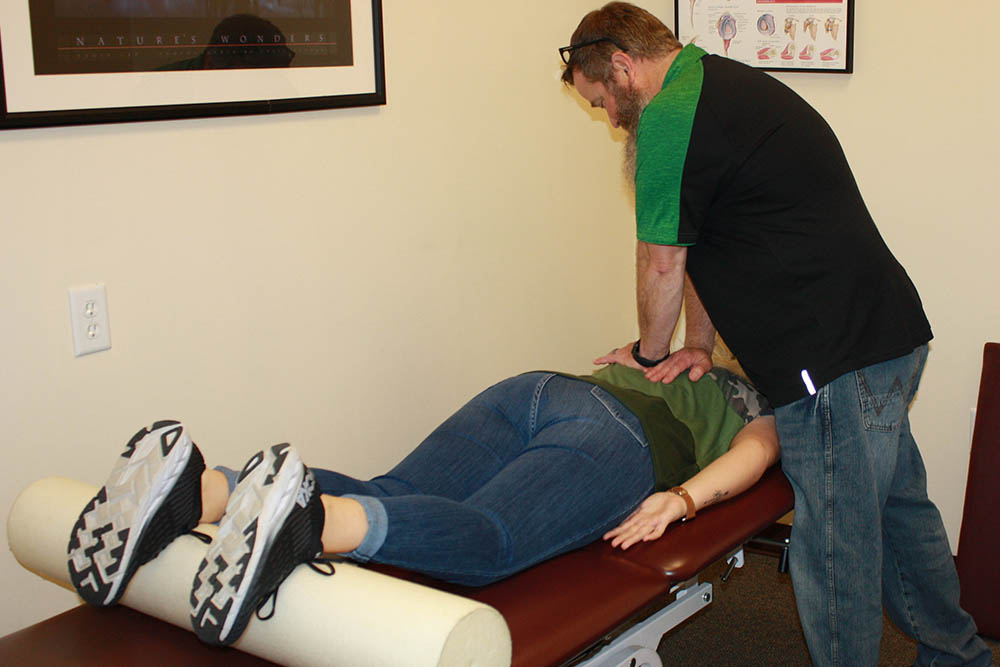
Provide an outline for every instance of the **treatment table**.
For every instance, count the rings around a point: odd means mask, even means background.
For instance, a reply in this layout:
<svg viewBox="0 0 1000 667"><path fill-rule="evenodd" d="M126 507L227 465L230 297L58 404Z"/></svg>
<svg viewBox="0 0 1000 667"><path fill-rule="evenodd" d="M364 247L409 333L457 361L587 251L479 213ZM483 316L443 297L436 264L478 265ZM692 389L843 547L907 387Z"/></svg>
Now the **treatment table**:
<svg viewBox="0 0 1000 667"><path fill-rule="evenodd" d="M661 539L636 545L623 553L600 541L540 564L503 581L480 588L460 587L389 567L337 564L337 575L325 579L349 587L354 572L426 591L399 578L437 590L427 592L498 611L510 634L503 639L505 654L478 655L475 634L465 634L462 657L452 658L461 652L452 644L422 664L492 665L509 663L516 667L545 667L570 664L591 667L661 667L656 650L662 635L712 602L712 583L698 581L698 572L724 559L734 566L742 565L742 546L792 509L793 493L778 465L742 495L702 510L693 521L672 525ZM172 664L257 665L268 663L240 651L204 646L191 633L126 608L97 609L82 606L0 639L0 655L7 664ZM282 662L298 664L418 664L415 651L408 659L304 658L259 649L278 642L294 642L301 623L279 626L280 608L272 621L252 621L238 648ZM188 551L197 549L194 538L181 538L137 574L122 602L184 626L178 620L149 609L142 588L166 588L153 567L181 542ZM13 535L18 503L33 507L43 501L32 497L16 502L9 530L11 546L21 563L48 578L57 578L19 544L34 538ZM306 568L300 568L283 585L284 598L317 597L317 585ZM406 641L400 633L423 622L421 602L414 602L404 627L397 620L384 641ZM329 631L308 640L332 647L343 641ZM404 607L410 589L401 590L397 603ZM182 606L186 592L172 593ZM268 638L269 625L277 634Z"/></svg>

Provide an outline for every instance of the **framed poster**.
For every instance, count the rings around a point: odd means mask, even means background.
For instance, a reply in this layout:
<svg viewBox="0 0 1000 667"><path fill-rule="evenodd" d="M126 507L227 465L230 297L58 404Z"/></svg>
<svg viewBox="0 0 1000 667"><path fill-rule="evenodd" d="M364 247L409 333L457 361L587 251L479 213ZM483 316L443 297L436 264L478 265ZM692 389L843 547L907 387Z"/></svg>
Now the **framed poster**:
<svg viewBox="0 0 1000 667"><path fill-rule="evenodd" d="M675 23L678 39L683 43L693 42L707 51L735 59L757 68L775 71L797 71L849 73L853 71L853 40L854 0L675 0Z"/></svg>
<svg viewBox="0 0 1000 667"><path fill-rule="evenodd" d="M385 87L381 0L27 0L0 3L0 129L58 125L250 114L385 104Z"/></svg>

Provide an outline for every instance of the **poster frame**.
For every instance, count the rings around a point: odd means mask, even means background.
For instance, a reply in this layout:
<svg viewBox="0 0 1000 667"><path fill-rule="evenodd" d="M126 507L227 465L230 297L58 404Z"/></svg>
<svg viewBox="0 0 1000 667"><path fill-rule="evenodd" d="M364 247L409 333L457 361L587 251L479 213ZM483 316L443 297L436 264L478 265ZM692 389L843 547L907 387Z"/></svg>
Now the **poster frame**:
<svg viewBox="0 0 1000 667"><path fill-rule="evenodd" d="M726 0L725 4L713 0L674 0L674 24L678 38L684 45L693 41L708 52L733 58L755 68L775 72L852 73L854 69L854 0ZM753 57L746 55L747 48L743 49L743 56L728 53L728 43L722 38L724 14L743 17L755 17L755 21L745 20L729 24L736 28L736 34L753 35L743 47L748 47ZM844 6L837 14L843 18L836 28L836 39L832 39L833 31L825 27L824 11L832 5ZM840 51L836 60L822 60L825 50L816 47L817 39L833 43L826 47ZM722 11L711 35L700 35L694 25L707 25L718 11ZM820 23L804 28L804 19L819 17ZM785 25L781 13L796 21L793 26ZM767 8L782 8L785 12L767 12ZM769 26L763 16L769 14L772 20ZM779 48L779 42L785 45L784 49Z"/></svg>
<svg viewBox="0 0 1000 667"><path fill-rule="evenodd" d="M352 65L331 67L205 70L180 72L159 71L41 76L35 74L28 2L4 4L0 9L0 129L9 129L262 114L383 105L386 101L382 0L351 0L354 55ZM179 79L192 85L177 86Z"/></svg>

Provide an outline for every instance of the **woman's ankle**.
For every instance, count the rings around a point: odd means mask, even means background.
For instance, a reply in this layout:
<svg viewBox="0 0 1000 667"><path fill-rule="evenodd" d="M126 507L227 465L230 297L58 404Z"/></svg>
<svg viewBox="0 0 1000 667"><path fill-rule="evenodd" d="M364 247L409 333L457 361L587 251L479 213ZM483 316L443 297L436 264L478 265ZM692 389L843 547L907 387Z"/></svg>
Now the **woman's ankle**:
<svg viewBox="0 0 1000 667"><path fill-rule="evenodd" d="M207 469L203 472L201 480L202 500L202 515L199 523L214 523L220 521L225 512L229 497L229 484L227 478L222 472L214 469Z"/></svg>
<svg viewBox="0 0 1000 667"><path fill-rule="evenodd" d="M321 498L324 507L325 515L322 540L325 553L347 553L353 551L359 547L367 534L368 530L368 520L367 515L362 505L354 499L323 494Z"/></svg>

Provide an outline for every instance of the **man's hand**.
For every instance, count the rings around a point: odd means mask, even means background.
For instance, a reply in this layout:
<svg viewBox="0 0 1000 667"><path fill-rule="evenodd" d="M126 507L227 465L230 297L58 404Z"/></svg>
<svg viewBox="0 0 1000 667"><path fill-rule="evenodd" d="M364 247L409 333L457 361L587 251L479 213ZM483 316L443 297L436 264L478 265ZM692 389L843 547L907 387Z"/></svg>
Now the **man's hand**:
<svg viewBox="0 0 1000 667"><path fill-rule="evenodd" d="M645 370L645 377L652 382L670 383L685 370L689 370L689 378L693 381L697 381L712 368L711 354L705 349L694 347L685 347L673 353L665 360L656 366Z"/></svg>
<svg viewBox="0 0 1000 667"><path fill-rule="evenodd" d="M686 516L687 509L685 501L675 493L659 492L651 495L643 501L635 511L618 526L602 536L604 540L611 540L611 547L620 547L624 550L641 541L651 541L660 538L669 524Z"/></svg>
<svg viewBox="0 0 1000 667"><path fill-rule="evenodd" d="M612 364L617 364L641 370L644 368L634 360L631 353L635 340L619 348L614 349L606 355L594 359L593 364L597 365Z"/></svg>

